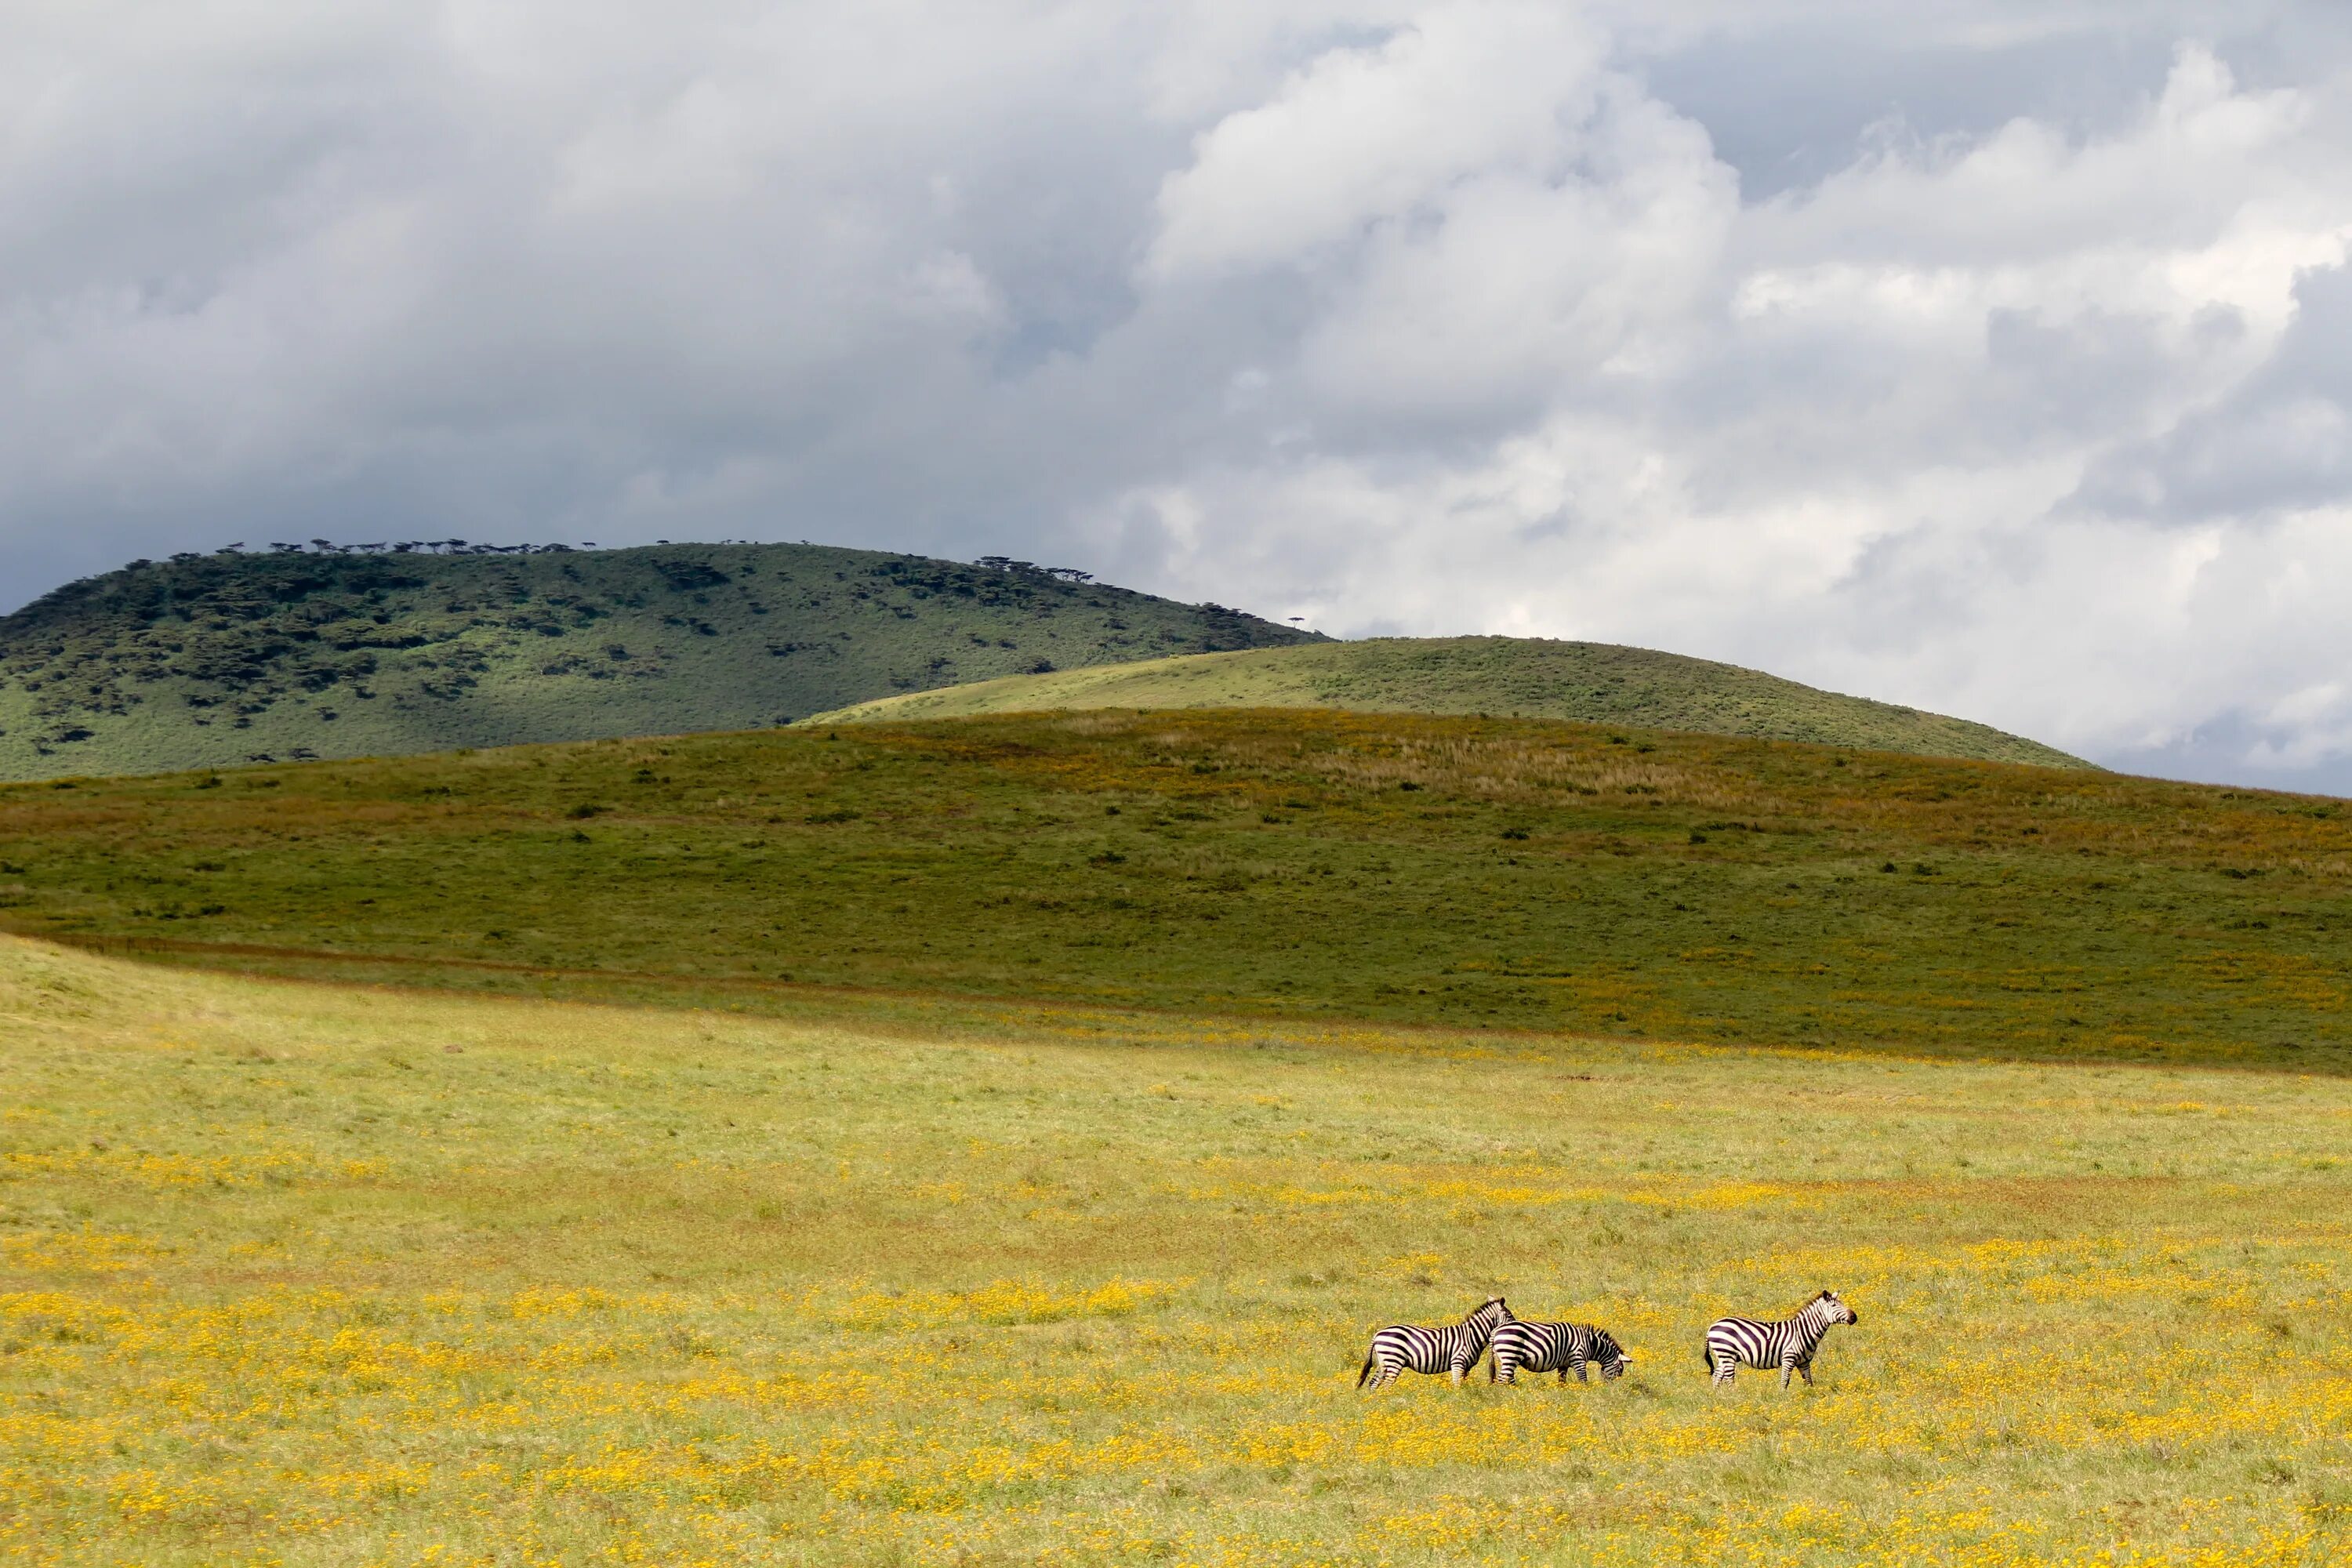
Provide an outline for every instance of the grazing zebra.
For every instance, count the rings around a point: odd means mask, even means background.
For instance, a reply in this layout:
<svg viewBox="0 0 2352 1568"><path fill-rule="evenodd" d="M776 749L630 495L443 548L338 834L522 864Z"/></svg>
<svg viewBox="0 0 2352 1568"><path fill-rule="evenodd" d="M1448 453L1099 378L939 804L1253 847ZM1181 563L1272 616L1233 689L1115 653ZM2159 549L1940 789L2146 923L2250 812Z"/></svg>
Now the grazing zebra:
<svg viewBox="0 0 2352 1568"><path fill-rule="evenodd" d="M1597 1326L1509 1320L1494 1330L1489 1381L1513 1384L1518 1369L1538 1373L1555 1370L1563 1384L1572 1370L1579 1383L1587 1381L1587 1363L1598 1364L1604 1381L1622 1375L1628 1360L1612 1336Z"/></svg>
<svg viewBox="0 0 2352 1568"><path fill-rule="evenodd" d="M1457 1324L1433 1328L1413 1325L1391 1325L1374 1333L1359 1377L1358 1387L1383 1388L1407 1369L1426 1374L1447 1373L1456 1386L1485 1352L1497 1324L1515 1321L1502 1296L1496 1296Z"/></svg>
<svg viewBox="0 0 2352 1568"><path fill-rule="evenodd" d="M1720 1319L1707 1329L1703 1352L1712 1373L1712 1386L1718 1387L1733 1380L1737 1367L1742 1363L1762 1370L1780 1367L1783 1390L1789 1386L1791 1372L1801 1373L1808 1387L1814 1384L1810 1365L1829 1328L1838 1324L1858 1324L1858 1316L1832 1291L1824 1289L1789 1321L1767 1321L1734 1317Z"/></svg>

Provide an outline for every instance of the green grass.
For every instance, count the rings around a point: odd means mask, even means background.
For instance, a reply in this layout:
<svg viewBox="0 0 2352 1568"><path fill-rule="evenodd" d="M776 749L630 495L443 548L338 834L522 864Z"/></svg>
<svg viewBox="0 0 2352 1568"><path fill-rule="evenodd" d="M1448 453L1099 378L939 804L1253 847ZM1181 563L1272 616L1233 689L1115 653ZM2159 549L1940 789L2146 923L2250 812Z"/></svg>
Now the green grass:
<svg viewBox="0 0 2352 1568"><path fill-rule="evenodd" d="M1298 711L1209 710L975 720L552 747L0 789L0 917L12 930L192 963L526 991L698 999L790 1009L845 989L933 999L974 996L1952 1056L2147 1059L2352 1068L2344 931L2352 924L2352 824L2340 803L2042 768L1537 721Z"/></svg>
<svg viewBox="0 0 2352 1568"><path fill-rule="evenodd" d="M2345 1081L2283 1073L1905 1061L1295 1023L1245 1026L1112 1010L971 1009L916 1028L860 1010L823 1024L191 976L0 941L0 1561L32 1563L525 1564L1503 1564L1972 1568L2128 1563L2318 1568L2352 1552L2352 1345ZM1495 1289L1519 1310L1608 1324L1638 1359L1615 1384L1352 1388L1372 1327L1454 1318ZM1828 1284L1862 1314L1823 1348L1812 1391L1749 1379L1711 1396L1696 1346L1719 1311L1782 1311Z"/></svg>
<svg viewBox="0 0 2352 1568"><path fill-rule="evenodd" d="M1307 635L1213 605L1188 605L1050 574L824 546L698 545L528 554L213 554L138 565L62 588L0 620L0 780L239 764L251 759L412 753L473 745L764 727L864 698L1020 671L1297 641Z"/></svg>
<svg viewBox="0 0 2352 1568"><path fill-rule="evenodd" d="M1821 743L1881 751L2075 767L2089 765L2055 749L1970 721L1816 689L1753 670L1670 654L1613 645L1503 637L1370 639L1188 656L1002 679L885 698L811 718L807 722L898 721L982 714L1107 709L1305 708L1547 718Z"/></svg>

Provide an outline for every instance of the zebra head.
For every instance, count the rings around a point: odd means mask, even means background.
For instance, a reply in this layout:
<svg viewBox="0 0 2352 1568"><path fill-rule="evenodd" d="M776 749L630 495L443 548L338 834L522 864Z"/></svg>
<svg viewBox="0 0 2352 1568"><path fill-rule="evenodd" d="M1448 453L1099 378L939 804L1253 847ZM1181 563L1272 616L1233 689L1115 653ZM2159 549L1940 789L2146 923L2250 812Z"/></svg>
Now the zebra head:
<svg viewBox="0 0 2352 1568"><path fill-rule="evenodd" d="M1497 1324L1516 1321L1508 1308L1503 1296L1498 1295L1489 1299L1465 1321L1490 1332Z"/></svg>
<svg viewBox="0 0 2352 1568"><path fill-rule="evenodd" d="M1832 1290L1824 1289L1808 1306L1807 1310L1816 1315L1825 1326L1836 1324L1858 1325L1858 1315Z"/></svg>
<svg viewBox="0 0 2352 1568"><path fill-rule="evenodd" d="M1607 1331L1596 1330L1593 1336L1592 1359L1599 1364L1603 1380L1618 1378L1623 1374L1629 1360L1615 1339Z"/></svg>

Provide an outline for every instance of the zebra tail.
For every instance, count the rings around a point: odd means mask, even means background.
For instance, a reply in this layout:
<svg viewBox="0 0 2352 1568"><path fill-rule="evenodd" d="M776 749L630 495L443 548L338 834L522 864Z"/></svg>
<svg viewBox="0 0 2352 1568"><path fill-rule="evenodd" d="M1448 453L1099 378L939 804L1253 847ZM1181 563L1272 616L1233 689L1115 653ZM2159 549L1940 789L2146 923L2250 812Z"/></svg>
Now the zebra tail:
<svg viewBox="0 0 2352 1568"><path fill-rule="evenodd" d="M1713 1365L1711 1349L1706 1341L1703 1338L1701 1347L1703 1365L1712 1373L1714 1370Z"/></svg>
<svg viewBox="0 0 2352 1568"><path fill-rule="evenodd" d="M1370 1378L1375 1360L1375 1352L1369 1350L1358 1379L1357 1387L1360 1389Z"/></svg>

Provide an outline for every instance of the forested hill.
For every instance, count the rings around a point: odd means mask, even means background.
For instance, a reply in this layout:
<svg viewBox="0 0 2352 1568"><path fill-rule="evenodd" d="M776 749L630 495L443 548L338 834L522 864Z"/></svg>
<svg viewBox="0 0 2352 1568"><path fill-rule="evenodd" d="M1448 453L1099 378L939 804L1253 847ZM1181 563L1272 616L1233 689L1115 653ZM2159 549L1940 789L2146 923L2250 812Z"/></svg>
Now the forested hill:
<svg viewBox="0 0 2352 1568"><path fill-rule="evenodd" d="M1214 605L1188 605L1092 582L1081 574L998 559L977 564L817 545L685 544L615 550L224 552L141 563L64 586L0 620L0 779L159 771L269 760L408 753L471 746L763 727L869 698L1024 672L1314 640L1312 636Z"/></svg>

